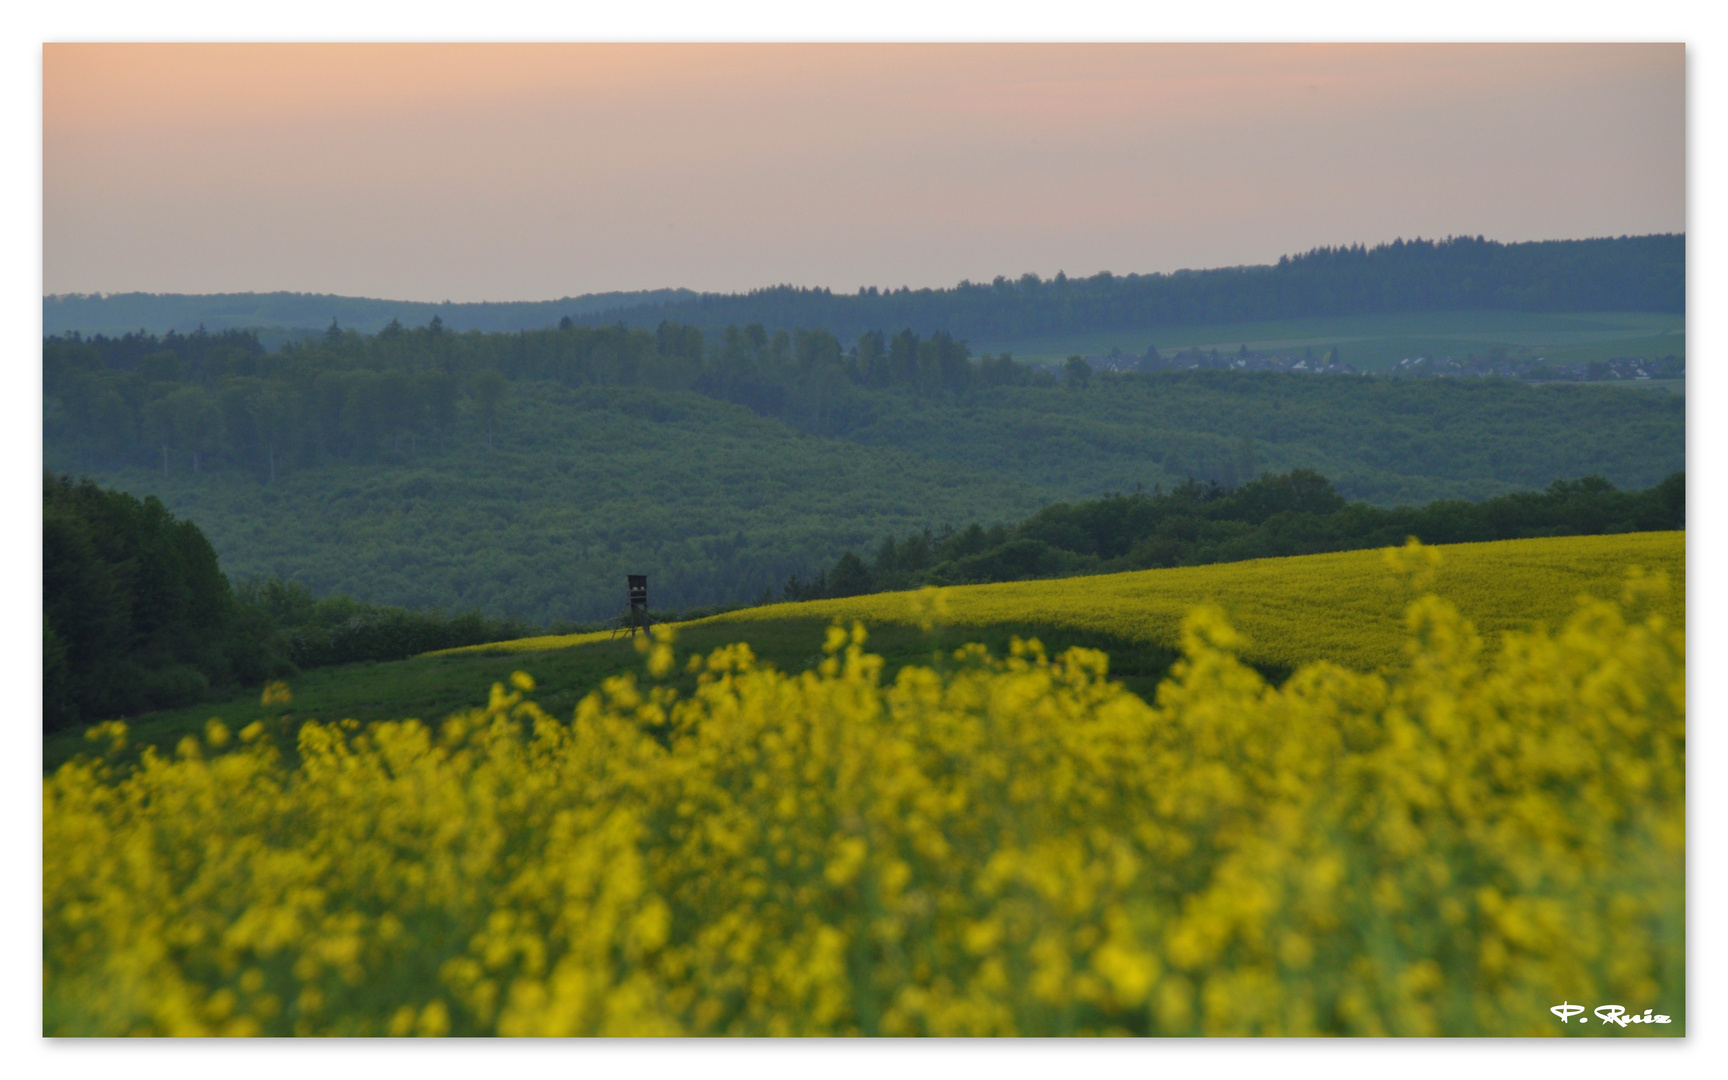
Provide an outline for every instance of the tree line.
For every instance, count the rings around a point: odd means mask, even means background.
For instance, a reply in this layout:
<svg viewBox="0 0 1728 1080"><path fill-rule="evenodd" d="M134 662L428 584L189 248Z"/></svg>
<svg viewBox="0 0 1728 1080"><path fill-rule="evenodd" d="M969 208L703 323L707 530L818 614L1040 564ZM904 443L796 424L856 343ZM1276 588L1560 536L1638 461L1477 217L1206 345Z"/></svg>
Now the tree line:
<svg viewBox="0 0 1728 1080"><path fill-rule="evenodd" d="M869 561L850 550L809 581L791 575L780 592L785 600L808 600L937 585L985 583L1205 564L1391 546L1412 535L1430 545L1553 536L1589 535L1685 529L1685 474L1677 472L1645 491L1625 492L1598 476L1556 481L1543 491L1513 493L1481 501L1438 500L1419 507L1378 508L1363 502L1346 502L1327 478L1311 470L1295 469L1283 474L1266 474L1235 487L1189 480L1172 490L1116 494L1085 502L1052 504L1015 526L973 523L961 530L919 531L900 538L886 537Z"/></svg>
<svg viewBox="0 0 1728 1080"><path fill-rule="evenodd" d="M823 434L841 433L874 416L869 392L887 390L954 398L974 389L1002 385L1057 385L1052 375L1006 356L977 358L951 334L868 331L849 347L825 329L769 332L761 325L731 326L712 338L694 326L665 322L652 331L618 325L590 327L565 319L558 329L511 333L451 332L436 317L425 327L408 329L395 322L369 336L332 324L322 338L267 352L254 331L47 337L44 343L45 439L70 450L83 470L141 464L198 474L210 468L240 468L270 481L286 469L312 468L327 461L409 460L440 451L459 430L492 446L499 406L514 383L543 380L569 386L637 386L693 390Z"/></svg>
<svg viewBox="0 0 1728 1080"><path fill-rule="evenodd" d="M259 328L275 339L314 335L333 318L370 334L396 320L422 325L435 317L454 330L506 331L554 326L563 316L596 312L650 302L669 303L699 295L687 288L597 293L544 301L441 303L391 300L308 293L154 294L150 293L62 294L43 297L43 328L53 333L123 333L143 326L163 333L176 327Z"/></svg>
<svg viewBox="0 0 1728 1080"><path fill-rule="evenodd" d="M490 619L471 613L456 616L362 603L345 596L314 597L302 584L275 579L232 584L220 569L213 547L192 521L175 518L156 497L143 498L46 472L43 490L43 582L44 728L51 731L84 722L195 703L218 691L290 675L301 669L366 660L394 660L437 649L527 636L541 630L512 619ZM568 632L589 627L570 625L550 632Z"/></svg>
<svg viewBox="0 0 1728 1080"><path fill-rule="evenodd" d="M57 332L198 325L266 328L273 339L312 331L334 318L372 332L395 320L420 325L436 317L452 329L498 331L551 328L564 315L595 326L619 323L650 330L663 322L688 323L718 334L726 325L825 326L847 341L875 327L907 327L924 337L939 332L980 342L1040 335L1322 315L1486 309L1529 311L1684 311L1685 235L1662 235L1504 244L1473 236L1319 248L1268 265L1146 274L997 278L987 283L962 282L951 288L862 288L853 294L781 285L739 294L698 294L682 289L588 295L544 302L437 304L290 293L198 296L137 294L44 297L44 328Z"/></svg>
<svg viewBox="0 0 1728 1080"><path fill-rule="evenodd" d="M861 289L855 294L788 286L617 308L580 317L585 321L648 327L666 319L711 328L756 322L768 326L825 326L846 339L880 326L905 326L925 335L940 331L978 342L1089 332L1323 316L1492 309L1531 312L1622 311L1685 311L1685 235L1661 235L1503 244L1477 236L1318 248L1265 265L1164 273L1042 278L1035 274L939 289Z"/></svg>

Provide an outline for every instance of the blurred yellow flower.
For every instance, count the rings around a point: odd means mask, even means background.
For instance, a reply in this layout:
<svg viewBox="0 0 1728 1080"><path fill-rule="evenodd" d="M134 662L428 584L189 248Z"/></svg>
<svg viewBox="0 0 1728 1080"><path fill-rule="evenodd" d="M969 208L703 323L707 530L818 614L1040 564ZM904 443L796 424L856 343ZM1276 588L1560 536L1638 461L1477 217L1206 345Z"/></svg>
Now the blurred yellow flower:
<svg viewBox="0 0 1728 1080"><path fill-rule="evenodd" d="M288 683L280 681L267 682L264 688L261 699L261 705L267 707L274 704L289 704L292 700L292 695Z"/></svg>
<svg viewBox="0 0 1728 1080"><path fill-rule="evenodd" d="M789 675L761 665L743 644L693 659L694 693L613 677L562 720L537 707L526 672L494 687L487 706L441 723L303 724L291 766L254 723L235 741L217 720L170 758L147 749L136 767L95 751L60 768L44 785L44 1030L47 1034L612 1035L647 1034L1554 1034L1553 1003L1598 999L1684 1018L1685 642L1659 574L1629 578L1619 600L1583 600L1557 630L1514 630L1491 644L1449 603L1428 594L1406 606L1403 659L1373 674L1312 662L1275 688L1237 658L1247 642L1216 608L1196 608L1176 630L1184 655L1149 703L1110 681L1104 654L1016 640L1005 658L970 645L938 668L907 667L887 686L860 625L832 627L818 669ZM674 636L658 628L644 649L654 679L674 670ZM104 725L93 741L122 746L124 725Z"/></svg>

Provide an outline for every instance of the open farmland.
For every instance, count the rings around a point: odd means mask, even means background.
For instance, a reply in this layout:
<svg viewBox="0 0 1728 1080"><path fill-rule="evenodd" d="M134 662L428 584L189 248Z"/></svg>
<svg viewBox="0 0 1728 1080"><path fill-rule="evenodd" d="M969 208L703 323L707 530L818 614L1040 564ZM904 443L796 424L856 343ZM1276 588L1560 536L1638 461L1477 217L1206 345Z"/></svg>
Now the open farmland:
<svg viewBox="0 0 1728 1080"><path fill-rule="evenodd" d="M609 678L565 720L540 709L527 672L494 687L488 703L443 722L306 723L290 766L257 720L236 730L214 719L174 749L129 763L123 723L92 730L98 753L61 766L44 787L44 1029L49 1035L82 1034L1045 1034L1608 1034L1608 1023L1557 1030L1548 1006L1563 999L1621 1002L1636 1035L1684 1034L1685 660L1678 591L1665 577L1626 573L1611 552L1523 543L1513 568L1555 567L1547 603L1572 584L1612 585L1557 626L1481 638L1445 592L1499 616L1478 557L1431 559L1419 546L1376 553L1385 594L1415 588L1403 611L1404 662L1377 674L1310 662L1275 689L1235 657L1243 642L1217 607L1198 606L1173 629L1185 655L1150 704L1108 679L1104 653L1014 644L1002 658L972 648L885 681L862 627L829 629L815 669L791 676L757 664L747 645L679 655L671 632L657 635L641 669ZM1609 538L1658 569L1681 556L1680 536ZM985 607L961 598L945 616L982 618ZM689 695L667 683L678 671L697 679ZM1351 616L1308 606L1308 623Z"/></svg>
<svg viewBox="0 0 1728 1080"><path fill-rule="evenodd" d="M1053 652L1080 645L1110 656L1109 676L1149 701L1179 653L1181 619L1195 603L1218 604L1245 638L1239 656L1275 683L1303 663L1324 659L1364 672L1400 663L1409 588L1389 574L1380 551L1360 551L1069 579L952 587L938 593L896 593L751 608L678 626L683 648L705 651L742 641L764 663L792 673L819 662L823 628L835 619L863 621L870 629L872 650L885 658L884 678L974 641L1002 655L1013 637L1038 638ZM450 650L397 662L348 664L306 671L293 681L294 707L261 707L255 693L137 716L130 721L132 752L148 744L165 754L216 715L239 727L263 719L284 754L295 754L295 726L308 717L369 722L415 717L433 722L484 703L486 687L525 667L538 682L540 705L558 715L569 715L588 692L640 663L629 642L604 632L525 639ZM1663 602L1664 615L1676 626L1684 623L1684 532L1525 540L1442 546L1433 581L1489 637L1538 622L1558 627L1581 594L1617 596L1627 567L1637 565L1676 584ZM51 772L88 746L78 730L50 734L44 744L44 768ZM681 693L694 690L694 675L673 680Z"/></svg>
<svg viewBox="0 0 1728 1080"><path fill-rule="evenodd" d="M1407 586L1388 574L1382 551L1356 551L1055 580L957 586L941 590L941 621L955 628L983 628L1002 623L1032 623L1172 649L1179 645L1179 621L1195 604L1217 604L1247 640L1240 653L1245 660L1287 670L1313 660L1327 660L1358 671L1374 671L1400 662ZM1685 533L1665 532L1520 540L1439 546L1432 584L1488 635L1541 623L1556 627L1572 610L1579 595L1616 596L1626 568L1633 565L1684 582ZM933 593L892 593L751 608L691 624L734 626L747 641L750 623L791 618L912 624L933 616ZM478 646L452 653L548 650L606 638L603 633ZM1671 592L1665 613L1675 625L1684 624L1684 593Z"/></svg>

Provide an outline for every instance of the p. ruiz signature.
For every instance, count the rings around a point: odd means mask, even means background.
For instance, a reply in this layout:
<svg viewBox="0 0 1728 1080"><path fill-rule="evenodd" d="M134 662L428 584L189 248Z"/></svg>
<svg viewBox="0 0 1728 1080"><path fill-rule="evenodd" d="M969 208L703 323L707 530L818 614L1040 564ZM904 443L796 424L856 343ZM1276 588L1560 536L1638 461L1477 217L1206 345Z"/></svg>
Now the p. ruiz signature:
<svg viewBox="0 0 1728 1080"><path fill-rule="evenodd" d="M1647 1009L1643 1014L1627 1013L1622 1005L1601 1005L1594 1010L1595 1015L1602 1023L1615 1024L1623 1028L1631 1024L1649 1023L1656 1024L1668 1024L1672 1022L1670 1016L1654 1013L1654 1009ZM1585 1006L1565 1003L1551 1007L1550 1011L1564 1023L1569 1023L1576 1016L1580 1024L1589 1023L1589 1017L1578 1015L1586 1012Z"/></svg>

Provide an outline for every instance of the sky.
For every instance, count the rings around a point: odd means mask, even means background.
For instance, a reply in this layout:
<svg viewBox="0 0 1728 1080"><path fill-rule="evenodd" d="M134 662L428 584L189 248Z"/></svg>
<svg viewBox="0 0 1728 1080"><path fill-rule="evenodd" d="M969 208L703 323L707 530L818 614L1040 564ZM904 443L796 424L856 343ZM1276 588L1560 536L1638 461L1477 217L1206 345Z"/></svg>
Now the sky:
<svg viewBox="0 0 1728 1080"><path fill-rule="evenodd" d="M431 301L526 300L665 286L729 292L783 283L831 288L944 286L1002 275L1124 273L1262 263L1316 246L1469 233L1507 242L1686 230L1686 50L1681 44L1481 45L374 45L49 44L43 47L42 278L45 293L299 291Z"/></svg>
<svg viewBox="0 0 1728 1080"><path fill-rule="evenodd" d="M672 285L725 290L787 280L845 289L868 283L941 284L1031 271L1150 270L1261 261L1314 245L1466 231L1509 240L1689 229L1689 289L1710 296L1723 275L1709 224L1723 110L1718 20L1697 0L1581 5L1465 0L1439 7L1352 2L1155 5L1082 0L946 12L941 0L885 0L869 5L725 4L688 0L634 6L495 0L484 5L326 0L244 6L212 0L87 0L75 5L21 5L1 27L8 145L43 149L0 159L13 213L0 216L16 355L39 348L41 292L288 289L416 299L551 298L594 290ZM336 61L315 55L195 62L158 45L128 46L136 61L43 41L398 37L422 38L1198 38L1687 41L1680 46L1468 49L1220 49L1194 59L1146 48L1135 63L1079 58L946 57L838 63L737 58L704 83L689 59L608 65L594 57L566 60L535 84L526 60L492 65L493 84L473 88L478 61ZM1696 656L1723 652L1725 502L1707 480L1728 465L1713 368L1701 362L1688 375L1689 502L1688 643ZM21 888L0 899L15 978L2 987L11 1056L65 1073L39 1029L40 983L27 977L39 911ZM41 453L40 369L27 364L0 406L6 504L38 506ZM1312 1047L1319 1065L1437 1080L1478 1064L1505 1071L1504 1050ZM753 1076L877 1076L885 1059L911 1076L952 1069L952 1057L921 1071L913 1046L839 1057L816 1047L731 1055ZM38 690L40 583L24 572L0 578L8 685ZM1139 112L1025 119L1017 156L1012 124L969 124L961 90L996 104L1082 102L1090 93ZM172 1062L188 1075L232 1065L271 1079L304 1073L302 1054L262 1058L245 1047L194 1047ZM1064 1048L1015 1045L967 1050L1003 1076L1044 1074ZM1724 828L1698 828L1693 894L1723 895ZM1705 921L1694 929L1698 998L1719 988L1724 936ZM19 821L41 812L30 754L13 755L5 809ZM1688 689L1692 707L1714 716L1728 697L1720 672L1703 664ZM472 1071L472 1062L440 1045L412 1063L432 1076ZM39 529L11 529L3 543L18 566L39 559ZM1567 1062L1578 1077L1620 1077L1625 1062L1601 1053ZM1719 790L1700 784L1688 813L1707 826L1725 818ZM1161 1048L1161 1058L1217 1070L1216 1046ZM36 865L29 829L1 840L7 865ZM1720 1050L1703 1031L1678 1050L1682 1073ZM1700 352L1714 324L1708 303L1688 311L1688 338ZM1143 1052L1099 1045L1089 1057L1143 1071ZM701 231L677 213L720 203L728 213ZM828 198L835 210L816 227L787 215ZM555 1068L569 1065L563 1047L521 1048ZM1188 75L1232 91L1197 104ZM1007 205L1017 213L1007 229L970 223ZM1075 204L1093 216L1121 212L1110 228L1081 228ZM1685 146L1683 80L1691 84L1692 142ZM644 1069L640 1046L587 1054L629 1053L623 1068ZM681 223L692 232L675 245L653 235ZM1051 146L1078 150L1060 163L1039 158ZM583 134L605 131L612 146L584 145ZM1069 195L1066 220L1047 196Z"/></svg>

